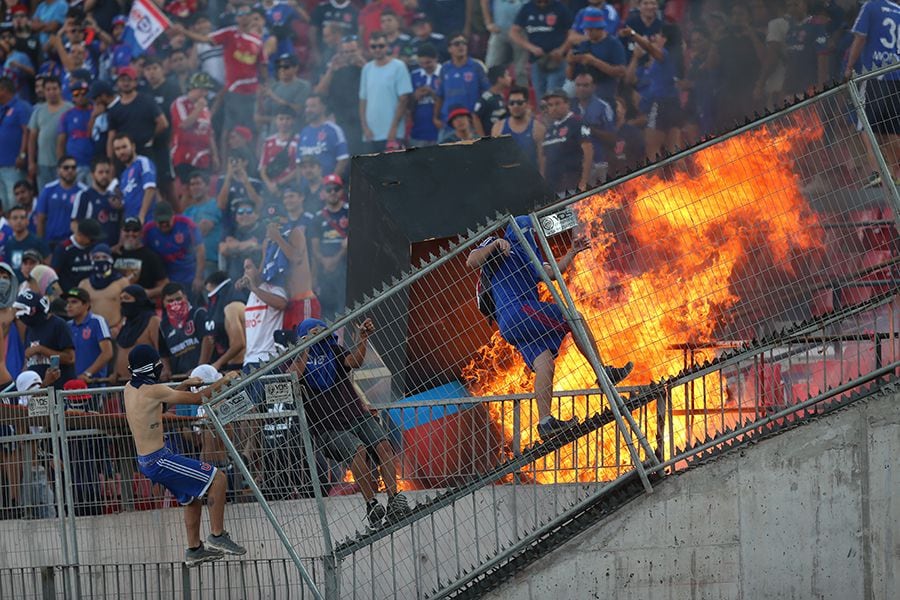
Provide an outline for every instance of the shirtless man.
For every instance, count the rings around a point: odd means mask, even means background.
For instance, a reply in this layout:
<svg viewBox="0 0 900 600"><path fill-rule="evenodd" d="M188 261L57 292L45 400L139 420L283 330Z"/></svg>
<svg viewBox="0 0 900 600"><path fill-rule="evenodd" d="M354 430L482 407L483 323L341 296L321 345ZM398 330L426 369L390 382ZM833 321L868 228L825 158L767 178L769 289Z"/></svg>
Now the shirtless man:
<svg viewBox="0 0 900 600"><path fill-rule="evenodd" d="M273 222L268 225L267 236L270 245L274 244L276 248L273 254L267 247L267 258L271 253L276 260L280 253L287 258L287 286L291 297L284 316L283 329L293 329L306 318L319 318L321 314L321 306L312 289L312 278L305 234L307 226L312 222L313 216L304 210L304 196L298 187L286 186L283 191L282 199L287 215L287 221L281 224Z"/></svg>
<svg viewBox="0 0 900 600"><path fill-rule="evenodd" d="M247 550L233 541L224 529L224 514L227 484L226 476L211 465L175 454L164 443L164 429L162 421L162 404L200 404L236 375L230 374L198 393L173 389L158 383L162 365L158 352L150 346L143 344L134 347L128 356L131 378L124 390L126 415L138 455L139 470L152 481L166 487L185 508L184 517L189 547L185 553L185 563L189 566L220 559L226 554L243 555ZM205 546L199 536L203 495L207 497L210 533ZM203 385L198 377L184 381L182 387Z"/></svg>
<svg viewBox="0 0 900 600"><path fill-rule="evenodd" d="M134 272L125 277L113 269L113 258L111 248L106 244L97 244L91 251L92 272L90 276L79 283L78 287L87 291L90 295L93 312L106 320L113 336L117 335L122 324L121 305L121 293L135 278Z"/></svg>

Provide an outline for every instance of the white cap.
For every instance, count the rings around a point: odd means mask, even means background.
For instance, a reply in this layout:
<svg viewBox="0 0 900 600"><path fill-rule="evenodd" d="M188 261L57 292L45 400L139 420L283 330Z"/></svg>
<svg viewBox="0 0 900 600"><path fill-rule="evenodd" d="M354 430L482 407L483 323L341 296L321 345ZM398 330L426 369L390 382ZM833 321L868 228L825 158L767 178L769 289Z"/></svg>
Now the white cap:
<svg viewBox="0 0 900 600"><path fill-rule="evenodd" d="M224 376L209 364L204 364L196 367L191 371L190 376L192 378L197 378L204 382L203 383L208 385L217 382Z"/></svg>
<svg viewBox="0 0 900 600"><path fill-rule="evenodd" d="M29 370L25 370L18 375L15 382L17 391L21 392L30 390L36 387L41 387L42 379L39 374L34 371Z"/></svg>

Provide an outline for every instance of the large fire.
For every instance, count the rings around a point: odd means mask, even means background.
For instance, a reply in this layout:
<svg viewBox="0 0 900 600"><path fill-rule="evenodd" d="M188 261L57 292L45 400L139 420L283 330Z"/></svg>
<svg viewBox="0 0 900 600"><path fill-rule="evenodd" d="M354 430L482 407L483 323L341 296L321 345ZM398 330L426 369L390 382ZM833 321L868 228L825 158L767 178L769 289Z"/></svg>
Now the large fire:
<svg viewBox="0 0 900 600"><path fill-rule="evenodd" d="M729 311L741 300L740 265L749 259L775 265L787 277L792 277L792 257L821 246L818 223L801 192L801 184L793 160L807 144L821 137L823 129L817 118L811 116L784 127L753 130L700 151L687 163L625 182L607 193L594 195L573 205L593 246L579 256L566 278L575 302L598 341L602 359L610 365L632 360L637 367L625 384L640 385L675 374L686 366L683 352L672 346L712 342L721 326L729 324ZM616 459L627 465L628 455L613 425L530 467L530 476L542 483L606 479L617 476ZM463 372L472 395L485 396L532 392L532 377L513 348L496 333ZM554 390L595 388L595 374L568 339L558 358ZM681 447L709 433L698 418L692 432L684 398L676 389L673 399L675 440L665 431L665 447ZM603 408L598 395L553 404L561 416L589 417ZM502 426L507 440L514 439L512 403L494 403L491 416ZM521 413L521 445L532 443L538 410L525 401ZM706 377L706 410L717 408L708 402L728 398L717 377ZM656 435L655 417L645 424L644 434L652 441ZM696 350L695 361L714 358L711 351Z"/></svg>

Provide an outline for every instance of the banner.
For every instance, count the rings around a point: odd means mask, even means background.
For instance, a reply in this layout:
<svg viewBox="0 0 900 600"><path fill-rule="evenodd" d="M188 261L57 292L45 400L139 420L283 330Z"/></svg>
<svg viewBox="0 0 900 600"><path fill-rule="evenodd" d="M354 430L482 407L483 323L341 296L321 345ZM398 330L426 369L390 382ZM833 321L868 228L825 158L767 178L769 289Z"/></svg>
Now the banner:
<svg viewBox="0 0 900 600"><path fill-rule="evenodd" d="M134 0L126 26L125 39L132 47L135 56L142 54L171 24L169 20L156 4L151 0Z"/></svg>

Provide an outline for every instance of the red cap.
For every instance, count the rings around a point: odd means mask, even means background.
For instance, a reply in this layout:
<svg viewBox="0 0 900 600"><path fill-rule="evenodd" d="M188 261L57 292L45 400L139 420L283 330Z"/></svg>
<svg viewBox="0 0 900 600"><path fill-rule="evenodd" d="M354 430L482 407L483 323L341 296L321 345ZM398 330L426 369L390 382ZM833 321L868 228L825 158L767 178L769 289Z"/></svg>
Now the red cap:
<svg viewBox="0 0 900 600"><path fill-rule="evenodd" d="M74 379L66 382L63 386L63 390L73 390L88 389L88 383L81 379ZM92 397L88 394L78 394L76 395L67 396L67 400L74 402L88 402Z"/></svg>
<svg viewBox="0 0 900 600"><path fill-rule="evenodd" d="M28 14L28 7L23 4L18 4L10 10L10 15L21 14Z"/></svg>
<svg viewBox="0 0 900 600"><path fill-rule="evenodd" d="M448 125L452 125L453 121L456 117L463 116L471 116L471 112L467 109L463 107L458 107L460 108L453 109L448 115L447 121Z"/></svg>
<svg viewBox="0 0 900 600"><path fill-rule="evenodd" d="M248 128L244 126L235 126L232 131L241 137L247 142L252 142L253 136L252 131Z"/></svg>
<svg viewBox="0 0 900 600"><path fill-rule="evenodd" d="M129 77L134 80L138 80L139 77L136 69L132 66L129 65L119 68L117 74L117 79L120 77L125 76Z"/></svg>
<svg viewBox="0 0 900 600"><path fill-rule="evenodd" d="M327 185L331 184L343 187L343 182L340 176L333 174L329 174L324 177L322 183L323 185Z"/></svg>

